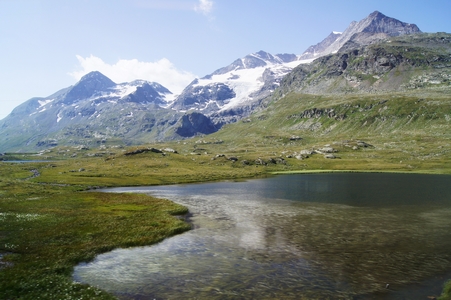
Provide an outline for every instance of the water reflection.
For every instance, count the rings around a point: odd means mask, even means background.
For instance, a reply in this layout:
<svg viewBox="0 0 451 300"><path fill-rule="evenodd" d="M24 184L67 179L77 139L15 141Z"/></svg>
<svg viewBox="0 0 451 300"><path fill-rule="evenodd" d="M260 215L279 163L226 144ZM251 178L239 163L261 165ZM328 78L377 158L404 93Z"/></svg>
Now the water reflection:
<svg viewBox="0 0 451 300"><path fill-rule="evenodd" d="M320 175L281 176L268 179L234 183L229 182L163 187L113 189L109 191L147 192L155 196L168 198L187 206L193 214L194 230L166 240L156 246L130 249L119 249L99 256L94 262L77 266L74 279L99 286L123 298L147 299L152 297L156 299L198 298L205 299L281 298L286 299L312 298L331 299L376 296L375 292L381 292L384 298L397 294L402 287L451 269L451 177L441 176L378 174L330 174ZM386 283L390 283L392 290L385 290ZM436 283L436 294L442 286ZM433 289L426 289L423 293L432 293Z"/></svg>

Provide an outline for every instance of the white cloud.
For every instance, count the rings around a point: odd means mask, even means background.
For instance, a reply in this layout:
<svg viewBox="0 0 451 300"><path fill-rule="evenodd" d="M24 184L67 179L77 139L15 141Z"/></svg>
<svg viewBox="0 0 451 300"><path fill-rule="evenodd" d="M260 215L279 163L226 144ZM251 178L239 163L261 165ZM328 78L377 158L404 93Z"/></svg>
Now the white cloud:
<svg viewBox="0 0 451 300"><path fill-rule="evenodd" d="M209 0L199 0L199 2L194 8L195 11L201 13L205 15L209 15L211 12L213 8L213 1Z"/></svg>
<svg viewBox="0 0 451 300"><path fill-rule="evenodd" d="M79 62L81 70L68 73L78 81L83 76L92 71L98 71L117 83L128 82L138 79L157 82L163 85L175 94L180 93L190 82L196 78L194 74L185 71L179 70L166 58L161 59L155 62L143 62L136 59L124 60L123 58L114 64L109 64L105 62L100 58L93 55L85 58L79 55L76 55L77 59Z"/></svg>

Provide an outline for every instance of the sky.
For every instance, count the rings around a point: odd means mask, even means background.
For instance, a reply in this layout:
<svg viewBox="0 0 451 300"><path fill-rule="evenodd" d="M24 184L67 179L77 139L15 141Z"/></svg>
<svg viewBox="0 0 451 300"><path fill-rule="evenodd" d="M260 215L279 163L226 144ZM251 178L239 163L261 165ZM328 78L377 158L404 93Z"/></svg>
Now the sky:
<svg viewBox="0 0 451 300"><path fill-rule="evenodd" d="M377 0L314 0L104 0L0 0L0 119L4 118L16 107L32 97L46 97L61 89L75 84L84 75L96 69L117 83L141 79L158 82L177 94L196 77L202 77L248 54L262 50L273 54L284 53L302 54L308 47L322 41L331 31L344 31L352 21L358 21L366 17L375 10L404 22L416 24L424 32L451 32L451 0Z"/></svg>

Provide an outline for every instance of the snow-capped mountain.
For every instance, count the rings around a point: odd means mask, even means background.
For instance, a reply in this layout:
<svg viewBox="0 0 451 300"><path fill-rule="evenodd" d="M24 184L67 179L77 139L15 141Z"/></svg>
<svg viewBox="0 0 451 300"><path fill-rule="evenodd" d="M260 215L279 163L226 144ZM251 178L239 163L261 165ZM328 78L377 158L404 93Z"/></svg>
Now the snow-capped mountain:
<svg viewBox="0 0 451 300"><path fill-rule="evenodd" d="M24 151L59 144L103 143L105 141L117 140L131 144L188 137L198 134L207 134L216 131L224 124L234 122L247 116L258 109L264 109L265 105L280 85L283 79L295 69L309 70L310 63L318 58L338 52L343 52L380 41L389 37L421 32L416 25L402 22L375 11L366 18L358 22L353 22L343 33L333 32L321 42L308 48L302 55L290 54L272 54L262 51L247 55L208 75L193 81L177 97L158 83L141 80L117 84L99 72L92 72L84 76L73 86L63 89L48 97L31 99L14 109L12 113L0 122L0 151Z"/></svg>
<svg viewBox="0 0 451 300"><path fill-rule="evenodd" d="M386 16L376 10L364 19L358 22L353 21L344 32L333 32L321 42L308 48L302 55L290 54L279 54L273 55L264 51L253 53L236 60L228 66L221 68L202 78L194 80L175 100L171 105L172 108L179 111L196 110L210 117L217 125L233 122L248 115L266 99L271 96L275 89L279 87L280 81L296 67L302 64L307 64L320 57L337 52L346 45L366 45L389 36L396 36L421 32L416 25L402 22Z"/></svg>
<svg viewBox="0 0 451 300"><path fill-rule="evenodd" d="M300 64L310 62L310 60L300 61L298 56L294 54L279 54L273 55L264 51L260 51L236 60L228 66L218 69L211 74L195 80L179 95L171 106L172 109L185 111L192 109L199 111L208 116L212 117L216 123L226 123L230 121L230 118L239 113L239 117L243 117L249 113L261 100L269 96L278 86L279 81L295 67Z"/></svg>
<svg viewBox="0 0 451 300"><path fill-rule="evenodd" d="M168 89L158 83L141 80L117 84L99 72L92 72L82 77L74 86L63 89L48 97L31 99L14 109L10 115L0 121L0 149L23 151L27 149L38 149L61 144L70 145L101 143L110 140L115 140L124 143L139 143L151 139L155 140L187 137L187 134L207 134L217 130L206 117L200 114L186 114L166 108L173 100L174 96Z"/></svg>
<svg viewBox="0 0 451 300"><path fill-rule="evenodd" d="M358 45L367 45L377 40L381 40L390 36L399 36L408 34L419 33L421 32L419 28L415 24L405 23L393 18L387 16L377 11L375 11L367 17L359 22L353 21L343 33L338 32L334 32L317 45L309 47L299 58L302 59L316 58L338 52L346 43L352 42Z"/></svg>
<svg viewBox="0 0 451 300"><path fill-rule="evenodd" d="M92 112L92 114L99 113L99 108L106 104L116 104L119 102L138 102L144 104L155 104L163 107L168 105L172 101L173 95L168 89L157 83L142 80L138 80L128 83L123 83L117 84L99 72L95 71L84 76L73 86L59 91L51 96L44 98L33 98L13 110L12 115L22 113L26 113L30 116L38 115L50 110L57 113L57 122L63 121L64 116L70 116L72 119L78 115L84 115L84 113ZM74 113L84 107L85 112Z"/></svg>
<svg viewBox="0 0 451 300"><path fill-rule="evenodd" d="M153 103L164 106L171 100L172 93L166 88L155 82L150 82L142 80L136 80L132 82L117 84L99 72L95 71L82 77L74 86L70 88L68 92L60 96L58 100L67 105L73 104L79 101L84 101L88 100L94 104L98 104L106 101L115 102L119 101L134 102L138 101L140 102Z"/></svg>

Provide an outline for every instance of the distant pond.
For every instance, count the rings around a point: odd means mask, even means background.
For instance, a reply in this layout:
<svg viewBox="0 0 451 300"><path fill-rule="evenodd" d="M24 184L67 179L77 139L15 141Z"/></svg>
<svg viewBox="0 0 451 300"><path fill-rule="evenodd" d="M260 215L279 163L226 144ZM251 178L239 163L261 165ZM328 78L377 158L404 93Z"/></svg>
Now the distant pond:
<svg viewBox="0 0 451 300"><path fill-rule="evenodd" d="M314 174L286 175L240 182L223 182L182 185L104 189L105 192L126 192L145 193L158 197L170 199L189 208L193 230L168 239L154 246L115 250L98 256L93 262L80 264L75 269L73 277L75 281L86 283L105 289L122 299L405 299L423 299L440 294L444 281L451 278L451 176L435 175L372 173L343 173L339 174Z"/></svg>

